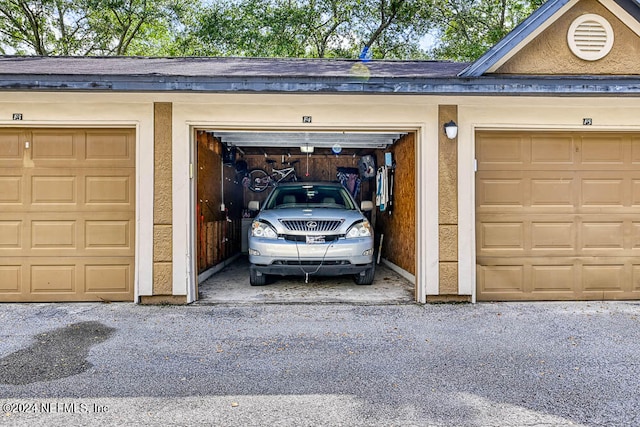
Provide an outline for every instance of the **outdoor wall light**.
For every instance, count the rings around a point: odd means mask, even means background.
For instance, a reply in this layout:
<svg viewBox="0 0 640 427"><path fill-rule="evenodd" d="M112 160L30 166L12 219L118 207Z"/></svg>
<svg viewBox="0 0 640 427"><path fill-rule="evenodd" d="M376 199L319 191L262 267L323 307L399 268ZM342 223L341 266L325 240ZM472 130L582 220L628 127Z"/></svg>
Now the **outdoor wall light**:
<svg viewBox="0 0 640 427"><path fill-rule="evenodd" d="M448 139L455 139L457 136L458 131L458 127L456 123L452 120L447 123L444 124L444 130L446 135Z"/></svg>
<svg viewBox="0 0 640 427"><path fill-rule="evenodd" d="M302 153L307 153L305 154L313 153L314 151L314 146L306 145L302 146L300 146L300 149Z"/></svg>

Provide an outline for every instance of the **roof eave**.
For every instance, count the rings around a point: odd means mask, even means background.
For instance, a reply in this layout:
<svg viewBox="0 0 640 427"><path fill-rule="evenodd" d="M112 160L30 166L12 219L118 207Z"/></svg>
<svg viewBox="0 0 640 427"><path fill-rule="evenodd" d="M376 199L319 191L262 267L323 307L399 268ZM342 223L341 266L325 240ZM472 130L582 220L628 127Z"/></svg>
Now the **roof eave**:
<svg viewBox="0 0 640 427"><path fill-rule="evenodd" d="M0 92L40 91L45 92L131 92L141 93L164 92L201 93L272 93L307 94L312 93L438 95L462 95L595 96L640 96L640 76L516 76L495 75L469 78L447 77L427 78L423 77L381 78L360 79L344 77L321 78L253 77L238 78L212 77L158 77L154 78L129 76L29 76L5 76L0 79Z"/></svg>

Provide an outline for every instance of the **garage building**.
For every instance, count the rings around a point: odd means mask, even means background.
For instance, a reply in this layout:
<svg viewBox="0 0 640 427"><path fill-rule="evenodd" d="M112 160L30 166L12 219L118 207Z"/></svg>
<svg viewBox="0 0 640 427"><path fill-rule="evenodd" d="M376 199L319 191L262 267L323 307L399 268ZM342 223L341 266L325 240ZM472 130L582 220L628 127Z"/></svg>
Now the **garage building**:
<svg viewBox="0 0 640 427"><path fill-rule="evenodd" d="M640 292L640 61L640 5L634 0L560 0L546 3L476 62L469 64L435 61L374 61L232 58L119 58L0 57L0 301L116 301L188 303L197 299L200 277L242 252L242 224L247 201L263 196L247 192L235 183L235 162L242 160L252 167L268 168L263 159L297 160L297 174L316 179L335 179L337 167L354 167L363 155L372 155L381 166L390 152L396 164L393 214L375 211L377 227L385 236L382 247L383 260L415 285L415 301L638 299ZM373 197L372 183L363 181L361 197ZM444 124L455 125L456 134L445 134ZM315 147L311 156L300 151L303 145Z"/></svg>

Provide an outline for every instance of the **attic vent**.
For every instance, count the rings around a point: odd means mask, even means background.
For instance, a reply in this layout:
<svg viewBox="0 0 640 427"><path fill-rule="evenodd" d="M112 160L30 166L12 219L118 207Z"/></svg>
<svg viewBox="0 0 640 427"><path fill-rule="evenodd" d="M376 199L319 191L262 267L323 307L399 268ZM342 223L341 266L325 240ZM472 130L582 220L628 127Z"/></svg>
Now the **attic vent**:
<svg viewBox="0 0 640 427"><path fill-rule="evenodd" d="M576 56L584 60L591 61L599 60L608 54L612 48L614 40L614 35L612 27L606 19L596 14L586 14L576 18L568 30L568 43L571 50Z"/></svg>

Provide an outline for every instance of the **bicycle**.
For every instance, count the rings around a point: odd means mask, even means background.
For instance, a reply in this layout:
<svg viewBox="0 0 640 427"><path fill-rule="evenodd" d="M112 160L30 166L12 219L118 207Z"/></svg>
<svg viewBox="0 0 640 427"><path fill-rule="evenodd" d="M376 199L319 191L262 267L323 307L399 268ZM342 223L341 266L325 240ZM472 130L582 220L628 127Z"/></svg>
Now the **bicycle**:
<svg viewBox="0 0 640 427"><path fill-rule="evenodd" d="M275 186L279 183L285 181L298 181L294 165L300 161L296 160L291 162L285 162L290 166L280 169L274 168L275 160L267 159L266 161L271 167L271 172L267 173L264 169L251 169L243 179L243 185L247 188L254 192L261 192L265 190L270 186Z"/></svg>

